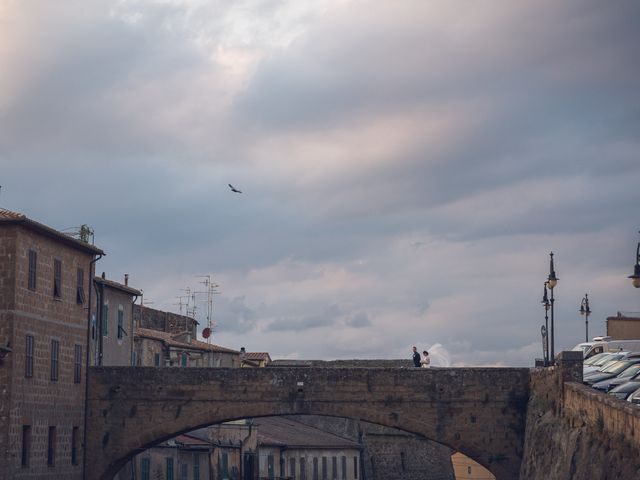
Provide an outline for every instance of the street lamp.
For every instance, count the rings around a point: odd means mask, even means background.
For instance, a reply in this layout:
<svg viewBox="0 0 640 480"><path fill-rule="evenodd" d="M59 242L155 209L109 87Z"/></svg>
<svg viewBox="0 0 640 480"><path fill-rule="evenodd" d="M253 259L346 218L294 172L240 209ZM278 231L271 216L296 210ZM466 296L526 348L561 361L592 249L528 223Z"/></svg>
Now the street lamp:
<svg viewBox="0 0 640 480"><path fill-rule="evenodd" d="M585 316L585 342L589 342L588 331L588 318L591 313L591 311L589 307L589 303L588 296L586 293L584 297L582 300L579 312L580 312L581 315Z"/></svg>
<svg viewBox="0 0 640 480"><path fill-rule="evenodd" d="M547 285L551 291L550 300L551 322L550 337L550 354L549 358L551 362L555 361L554 334L554 287L556 286L559 279L557 278L554 267L554 255L552 251L550 254L550 269L547 281Z"/></svg>
<svg viewBox="0 0 640 480"><path fill-rule="evenodd" d="M638 242L636 254L636 263L634 267L634 274L628 277L632 279L632 283L635 288L640 288L640 242Z"/></svg>
<svg viewBox="0 0 640 480"><path fill-rule="evenodd" d="M547 283L545 281L544 286L542 304L544 308L545 312L545 325L542 330L543 341L544 359L544 365L548 367L549 361L549 343L548 334L549 330L548 319L548 312L550 308L550 303L548 298Z"/></svg>

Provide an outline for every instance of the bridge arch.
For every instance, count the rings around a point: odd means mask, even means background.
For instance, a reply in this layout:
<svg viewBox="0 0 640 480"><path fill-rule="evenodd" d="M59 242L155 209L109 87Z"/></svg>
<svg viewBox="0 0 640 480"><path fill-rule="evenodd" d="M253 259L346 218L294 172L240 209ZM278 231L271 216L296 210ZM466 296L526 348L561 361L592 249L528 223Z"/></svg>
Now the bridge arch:
<svg viewBox="0 0 640 480"><path fill-rule="evenodd" d="M286 415L318 415L349 418L398 429L441 443L468 456L492 471L498 480L518 478L523 449L526 408L529 392L529 369L502 369L314 368L204 369L109 367L91 368L89 386L87 444L87 478L110 479L133 455L162 441L191 430L236 419Z"/></svg>

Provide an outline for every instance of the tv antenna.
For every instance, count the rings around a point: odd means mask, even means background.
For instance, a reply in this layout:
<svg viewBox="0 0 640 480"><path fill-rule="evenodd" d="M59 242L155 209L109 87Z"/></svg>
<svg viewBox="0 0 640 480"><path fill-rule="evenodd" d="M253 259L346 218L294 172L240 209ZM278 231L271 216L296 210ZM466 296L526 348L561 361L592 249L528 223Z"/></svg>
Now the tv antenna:
<svg viewBox="0 0 640 480"><path fill-rule="evenodd" d="M211 335L213 326L212 322L213 306L213 295L221 293L216 289L220 286L212 281L210 273L209 275L200 275L196 277L204 279L198 283L205 284L206 291L194 292L194 305L195 303L195 294L206 294L207 298L206 302L207 308L207 314L206 318L207 322L207 327L203 331L203 335L209 345L211 342Z"/></svg>

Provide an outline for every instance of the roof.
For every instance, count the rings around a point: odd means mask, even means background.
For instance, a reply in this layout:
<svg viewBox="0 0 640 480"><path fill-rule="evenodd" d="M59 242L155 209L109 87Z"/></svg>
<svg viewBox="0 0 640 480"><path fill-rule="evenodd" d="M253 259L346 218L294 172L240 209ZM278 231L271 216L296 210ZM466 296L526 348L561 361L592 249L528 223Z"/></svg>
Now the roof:
<svg viewBox="0 0 640 480"><path fill-rule="evenodd" d="M185 445L196 446L212 446L212 443L202 439L188 434L181 434L174 438L175 442Z"/></svg>
<svg viewBox="0 0 640 480"><path fill-rule="evenodd" d="M228 348L212 344L208 344L197 340L192 340L191 343L182 342L174 339L174 337L180 336L182 334L174 334L162 331L138 327L135 331L135 336L140 337L147 338L164 342L167 346L194 350L218 352L219 353L230 353L239 354L239 352Z"/></svg>
<svg viewBox="0 0 640 480"><path fill-rule="evenodd" d="M246 352L245 355L245 359L250 360L264 360L270 362L271 360L269 353L265 352Z"/></svg>
<svg viewBox="0 0 640 480"><path fill-rule="evenodd" d="M96 246L83 242L43 224L35 221L29 218L24 214L0 208L0 225L18 224L44 235L64 243L74 248L96 255L105 255L103 251Z"/></svg>
<svg viewBox="0 0 640 480"><path fill-rule="evenodd" d="M268 446L287 446L287 448L312 448L335 449L361 449L360 445L356 442L348 439L287 418L279 417L262 417L253 419L253 424L258 426L258 441L259 445Z"/></svg>
<svg viewBox="0 0 640 480"><path fill-rule="evenodd" d="M102 284L111 288L119 290L129 294L133 296L141 296L142 292L141 291L115 281L109 280L100 276L95 276L94 281L99 284Z"/></svg>

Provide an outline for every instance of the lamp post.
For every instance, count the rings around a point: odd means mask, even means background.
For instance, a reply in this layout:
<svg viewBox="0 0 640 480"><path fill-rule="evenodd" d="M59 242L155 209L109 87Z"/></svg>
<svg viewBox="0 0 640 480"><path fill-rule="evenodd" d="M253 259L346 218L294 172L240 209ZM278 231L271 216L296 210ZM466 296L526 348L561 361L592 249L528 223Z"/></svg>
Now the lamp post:
<svg viewBox="0 0 640 480"><path fill-rule="evenodd" d="M550 252L550 269L546 284L551 291L550 300L551 321L550 330L550 352L549 359L552 364L555 361L554 334L554 287L556 286L559 279L557 278L554 267L554 256L553 252Z"/></svg>
<svg viewBox="0 0 640 480"><path fill-rule="evenodd" d="M580 309L579 311L581 315L585 316L585 342L589 342L588 329L588 318L591 313L591 311L589 307L589 303L588 296L586 293L583 299L582 298Z"/></svg>
<svg viewBox="0 0 640 480"><path fill-rule="evenodd" d="M634 267L634 274L628 277L628 278L632 279L632 283L635 288L640 288L640 240L637 245L636 256L636 263Z"/></svg>
<svg viewBox="0 0 640 480"><path fill-rule="evenodd" d="M548 314L550 307L550 303L548 298L547 283L545 281L544 286L542 304L544 308L545 312L545 325L542 330L543 341L544 359L544 365L547 366L549 365L549 343L548 334L549 330L548 319Z"/></svg>

